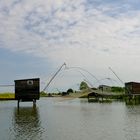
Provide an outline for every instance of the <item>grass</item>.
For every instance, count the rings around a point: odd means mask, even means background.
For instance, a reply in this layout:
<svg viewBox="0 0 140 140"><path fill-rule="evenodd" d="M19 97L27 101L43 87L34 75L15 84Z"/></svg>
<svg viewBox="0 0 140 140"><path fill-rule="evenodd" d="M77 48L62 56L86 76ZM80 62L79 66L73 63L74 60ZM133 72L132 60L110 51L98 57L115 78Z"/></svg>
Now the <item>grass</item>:
<svg viewBox="0 0 140 140"><path fill-rule="evenodd" d="M15 94L13 93L0 93L0 99L14 99L15 98Z"/></svg>

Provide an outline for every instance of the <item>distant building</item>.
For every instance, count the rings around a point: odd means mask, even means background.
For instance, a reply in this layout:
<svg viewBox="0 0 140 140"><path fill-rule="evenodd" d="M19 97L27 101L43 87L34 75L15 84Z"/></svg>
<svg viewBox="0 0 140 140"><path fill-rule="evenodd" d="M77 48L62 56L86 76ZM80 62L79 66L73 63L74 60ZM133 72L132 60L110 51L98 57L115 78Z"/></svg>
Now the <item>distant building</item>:
<svg viewBox="0 0 140 140"><path fill-rule="evenodd" d="M100 90L105 91L111 91L111 87L106 85L101 85L97 88Z"/></svg>

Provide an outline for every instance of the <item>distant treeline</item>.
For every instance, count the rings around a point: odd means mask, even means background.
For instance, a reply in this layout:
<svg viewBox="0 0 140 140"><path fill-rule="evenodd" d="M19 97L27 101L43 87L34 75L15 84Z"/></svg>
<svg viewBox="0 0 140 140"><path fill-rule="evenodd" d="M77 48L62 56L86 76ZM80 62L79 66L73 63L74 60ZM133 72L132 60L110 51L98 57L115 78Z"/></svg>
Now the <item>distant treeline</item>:
<svg viewBox="0 0 140 140"><path fill-rule="evenodd" d="M123 87L117 87L113 86L112 88L111 86L111 91L114 92L124 92L125 90L125 88Z"/></svg>

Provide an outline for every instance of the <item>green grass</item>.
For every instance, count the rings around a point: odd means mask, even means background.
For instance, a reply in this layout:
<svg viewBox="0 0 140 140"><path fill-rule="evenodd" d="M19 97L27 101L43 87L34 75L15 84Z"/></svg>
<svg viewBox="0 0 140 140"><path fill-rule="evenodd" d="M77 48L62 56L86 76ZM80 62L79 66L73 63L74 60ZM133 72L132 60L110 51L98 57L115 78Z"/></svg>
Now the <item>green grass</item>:
<svg viewBox="0 0 140 140"><path fill-rule="evenodd" d="M15 98L15 94L13 93L0 93L0 99L14 99Z"/></svg>

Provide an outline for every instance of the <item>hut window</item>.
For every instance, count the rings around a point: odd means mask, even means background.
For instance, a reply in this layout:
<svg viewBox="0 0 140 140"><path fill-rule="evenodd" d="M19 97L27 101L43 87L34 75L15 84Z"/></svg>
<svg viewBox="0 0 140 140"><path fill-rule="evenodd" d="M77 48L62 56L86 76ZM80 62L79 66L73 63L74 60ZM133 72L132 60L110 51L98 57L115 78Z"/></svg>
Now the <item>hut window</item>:
<svg viewBox="0 0 140 140"><path fill-rule="evenodd" d="M33 80L28 80L27 83L27 85L33 85Z"/></svg>

